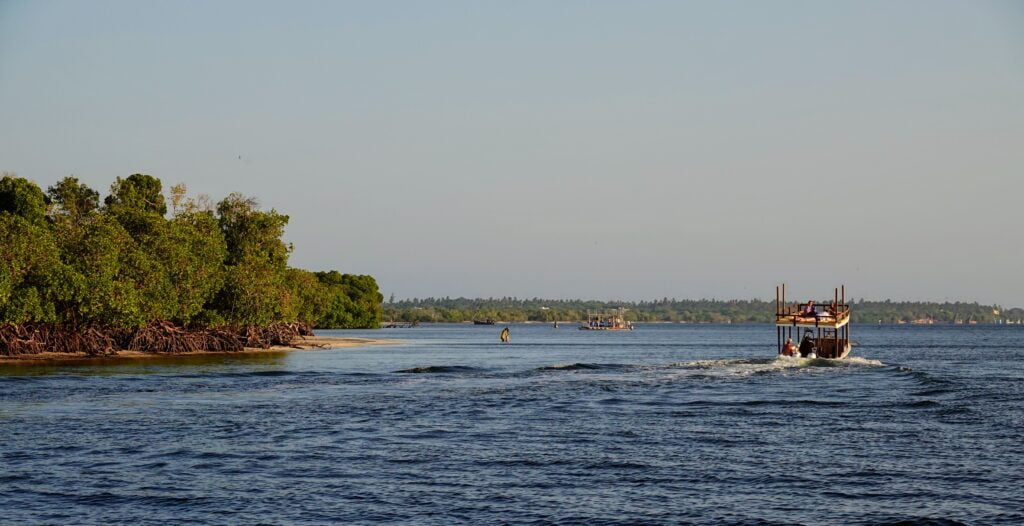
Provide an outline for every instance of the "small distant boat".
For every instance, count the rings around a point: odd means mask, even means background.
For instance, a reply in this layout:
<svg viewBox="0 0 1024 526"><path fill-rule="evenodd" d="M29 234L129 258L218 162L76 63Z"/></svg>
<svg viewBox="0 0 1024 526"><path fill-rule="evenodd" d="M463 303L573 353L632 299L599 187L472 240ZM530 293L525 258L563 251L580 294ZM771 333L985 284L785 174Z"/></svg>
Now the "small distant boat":
<svg viewBox="0 0 1024 526"><path fill-rule="evenodd" d="M489 319L479 320L473 320L473 324L476 325L493 325L495 324L495 320L491 319L487 318Z"/></svg>
<svg viewBox="0 0 1024 526"><path fill-rule="evenodd" d="M587 322L579 327L579 330L602 330L606 331L613 330L633 330L633 324L624 319L624 315L625 309L620 308L612 312L594 312L588 311L588 317Z"/></svg>
<svg viewBox="0 0 1024 526"><path fill-rule="evenodd" d="M845 286L835 289L834 299L830 303L809 301L805 303L787 304L785 294L785 284L777 288L775 322L777 330L778 355L783 356L840 359L846 358L851 351L850 330L850 305L845 302ZM794 331L800 342L793 345L799 345L802 352L794 353L786 353L785 342L794 338ZM801 329L804 335L801 340Z"/></svg>
<svg viewBox="0 0 1024 526"><path fill-rule="evenodd" d="M406 322L392 321L387 322L381 322L381 328L413 328L419 325L419 321Z"/></svg>

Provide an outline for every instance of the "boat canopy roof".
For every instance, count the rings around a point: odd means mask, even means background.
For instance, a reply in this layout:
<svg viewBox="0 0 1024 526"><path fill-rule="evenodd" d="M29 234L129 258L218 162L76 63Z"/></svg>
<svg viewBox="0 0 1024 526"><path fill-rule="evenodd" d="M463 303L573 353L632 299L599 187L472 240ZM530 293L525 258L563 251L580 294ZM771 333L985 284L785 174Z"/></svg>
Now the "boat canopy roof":
<svg viewBox="0 0 1024 526"><path fill-rule="evenodd" d="M845 286L836 289L834 300L819 302L812 301L801 303L787 303L785 296L785 284L781 288L777 287L776 308L775 320L777 326L815 327L837 329L847 325L850 320L850 306L845 300Z"/></svg>
<svg viewBox="0 0 1024 526"><path fill-rule="evenodd" d="M849 310L847 307L845 311L841 311L835 315L831 315L821 311L817 316L803 316L799 314L776 314L776 326L816 327L831 328L836 329L844 326L849 323Z"/></svg>

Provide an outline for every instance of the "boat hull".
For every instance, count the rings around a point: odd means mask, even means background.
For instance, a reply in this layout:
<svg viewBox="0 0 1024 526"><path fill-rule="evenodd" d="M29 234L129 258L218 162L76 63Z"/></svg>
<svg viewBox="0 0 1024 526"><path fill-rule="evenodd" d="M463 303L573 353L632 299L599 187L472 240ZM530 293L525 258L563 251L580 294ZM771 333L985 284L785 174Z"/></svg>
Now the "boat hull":
<svg viewBox="0 0 1024 526"><path fill-rule="evenodd" d="M851 346L848 341L840 340L836 346L832 340L826 338L819 342L815 342L815 352L819 358L838 359L843 359L847 357L851 350Z"/></svg>
<svg viewBox="0 0 1024 526"><path fill-rule="evenodd" d="M846 359L850 354L852 346L847 342L845 345L840 347L840 351L838 355L832 356L825 354L820 355L816 353L813 353L809 356L804 357L797 354L793 355L779 354L778 357L792 359L801 359L805 358L816 359L833 359L837 360Z"/></svg>

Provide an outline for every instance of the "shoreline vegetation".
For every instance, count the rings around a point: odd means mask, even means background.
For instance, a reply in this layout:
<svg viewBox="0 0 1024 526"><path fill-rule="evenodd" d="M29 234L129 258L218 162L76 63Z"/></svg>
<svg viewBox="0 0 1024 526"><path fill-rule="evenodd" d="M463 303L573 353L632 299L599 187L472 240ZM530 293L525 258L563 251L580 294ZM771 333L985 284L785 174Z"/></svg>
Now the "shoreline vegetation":
<svg viewBox="0 0 1024 526"><path fill-rule="evenodd" d="M463 323L475 320L494 320L504 322L526 322L551 323L555 321L572 323L587 319L587 311L608 311L624 307L626 321L637 323L774 323L775 301L751 300L681 300L665 298L660 300L628 302L583 300L566 300L503 298L428 298L396 301L392 299L383 305L385 320L403 323L428 323L432 322ZM871 301L851 300L852 322L860 324L1020 324L1024 321L1024 309L962 302L915 302ZM830 299L819 303L827 304Z"/></svg>
<svg viewBox="0 0 1024 526"><path fill-rule="evenodd" d="M174 185L167 201L160 179L139 173L115 180L101 205L99 193L69 176L44 191L32 181L5 172L0 179L0 356L58 355L72 357L103 357L135 353L168 354L227 352L294 346L312 336L314 329L379 328L383 298L373 276L346 274L337 271L313 272L288 266L293 246L282 239L289 217L274 210L261 210L256 200L234 192L216 204L207 196L188 197L185 185Z"/></svg>
<svg viewBox="0 0 1024 526"><path fill-rule="evenodd" d="M628 302L502 298L498 299L432 298L384 302L373 276L298 269L287 264L294 247L282 240L289 216L261 209L256 199L233 193L215 203L206 195L190 197L184 185L172 186L166 199L161 180L143 173L116 179L101 204L99 193L69 176L44 191L32 181L4 172L0 178L0 357L53 356L97 358L143 354L237 353L252 349L300 348L316 329L379 328L382 321L413 323L495 320L506 322L543 322L585 320L587 312L624 308L626 321L637 323L771 323L773 302L757 300L663 300ZM881 302L860 300L852 302L854 323L979 324L1024 322L1024 309L974 303Z"/></svg>
<svg viewBox="0 0 1024 526"><path fill-rule="evenodd" d="M8 356L0 354L0 367L7 365L15 366L32 365L66 365L108 363L119 363L196 356L248 356L264 354L337 349L368 346L397 345L401 340L392 339L325 336L306 336L292 342L288 345L273 345L265 348L259 347L245 347L239 351L218 351L206 350L187 353L159 353L135 351L121 351L116 354L96 356L45 351L37 354L27 354Z"/></svg>

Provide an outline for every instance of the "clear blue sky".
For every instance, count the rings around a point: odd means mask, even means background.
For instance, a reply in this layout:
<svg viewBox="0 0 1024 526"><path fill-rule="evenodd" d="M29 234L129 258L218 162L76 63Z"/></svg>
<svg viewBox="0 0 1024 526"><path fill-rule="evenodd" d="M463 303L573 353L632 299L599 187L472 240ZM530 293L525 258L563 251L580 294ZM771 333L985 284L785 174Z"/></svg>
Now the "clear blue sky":
<svg viewBox="0 0 1024 526"><path fill-rule="evenodd" d="M857 297L979 301L1024 306L1024 3L1007 1L747 2L272 2L0 1L0 168L48 185L71 173L103 192L115 177L144 172L217 198L238 190L289 215L294 266L374 274L385 293L399 296L523 296L631 299L670 297L769 298L782 280L797 294L827 294L841 282Z"/></svg>

